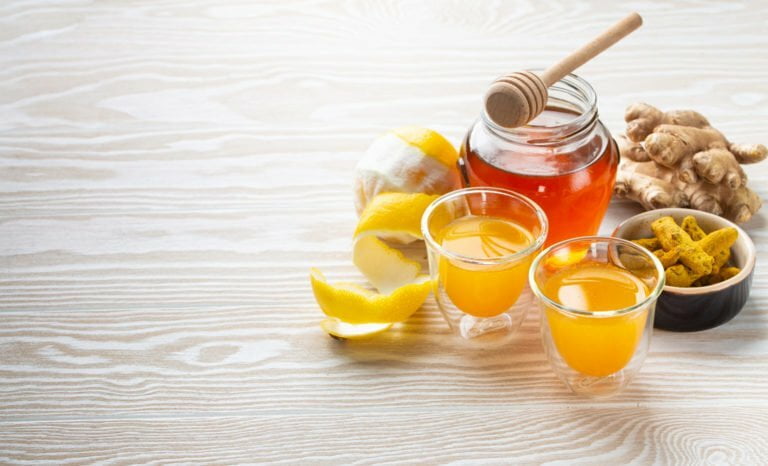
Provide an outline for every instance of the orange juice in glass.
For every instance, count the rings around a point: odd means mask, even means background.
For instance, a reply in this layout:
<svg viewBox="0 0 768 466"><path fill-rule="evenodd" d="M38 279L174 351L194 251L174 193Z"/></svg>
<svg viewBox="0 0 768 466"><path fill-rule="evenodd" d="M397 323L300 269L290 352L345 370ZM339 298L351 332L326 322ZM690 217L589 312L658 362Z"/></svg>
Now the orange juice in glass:
<svg viewBox="0 0 768 466"><path fill-rule="evenodd" d="M435 295L440 309L451 328L463 338L502 341L519 327L532 300L527 281L528 270L536 253L541 249L547 234L547 220L542 210L533 202L521 195L500 188L470 188L452 192L434 201L426 211L422 219L422 231L427 243L431 274L435 284Z"/></svg>
<svg viewBox="0 0 768 466"><path fill-rule="evenodd" d="M655 303L664 285L664 270L656 257L648 251L628 241L615 238L583 237L555 244L537 257L530 271L530 284L541 308L541 332L546 354L557 375L575 392L592 396L601 396L614 394L627 385L638 371L647 352L652 332Z"/></svg>

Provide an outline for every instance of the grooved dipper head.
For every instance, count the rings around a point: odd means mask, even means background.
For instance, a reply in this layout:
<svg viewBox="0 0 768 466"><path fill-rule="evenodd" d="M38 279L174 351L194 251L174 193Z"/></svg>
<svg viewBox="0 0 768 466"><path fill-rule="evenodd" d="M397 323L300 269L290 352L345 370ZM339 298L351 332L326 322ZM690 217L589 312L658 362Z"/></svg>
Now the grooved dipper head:
<svg viewBox="0 0 768 466"><path fill-rule="evenodd" d="M523 71L503 76L494 81L485 95L485 107L486 113L496 125L506 128L513 128L526 125L544 110L548 97L547 88L542 80L534 73L527 71Z"/></svg>

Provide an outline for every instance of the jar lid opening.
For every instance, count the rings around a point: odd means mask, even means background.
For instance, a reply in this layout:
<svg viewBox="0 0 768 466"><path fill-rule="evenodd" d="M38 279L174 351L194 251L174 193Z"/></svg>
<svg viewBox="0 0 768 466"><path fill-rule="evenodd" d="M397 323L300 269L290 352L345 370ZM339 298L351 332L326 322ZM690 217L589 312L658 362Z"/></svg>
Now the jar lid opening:
<svg viewBox="0 0 768 466"><path fill-rule="evenodd" d="M594 128L598 120L597 103L597 97L595 92L588 82L576 75L569 74L549 88L547 101L544 112L526 125L518 128L508 128L497 125L484 110L481 117L486 126L499 136L512 142L531 144L547 143L554 140L561 142L567 139L582 136ZM543 71L534 69L535 74Z"/></svg>

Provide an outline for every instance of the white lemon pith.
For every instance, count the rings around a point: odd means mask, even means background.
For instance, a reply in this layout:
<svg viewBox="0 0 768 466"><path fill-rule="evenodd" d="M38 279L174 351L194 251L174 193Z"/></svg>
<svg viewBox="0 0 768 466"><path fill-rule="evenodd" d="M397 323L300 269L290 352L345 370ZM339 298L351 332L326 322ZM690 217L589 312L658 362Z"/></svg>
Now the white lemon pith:
<svg viewBox="0 0 768 466"><path fill-rule="evenodd" d="M375 140L360 160L355 170L355 205L359 214L368 203L380 193L389 192L443 194L458 188L460 183L459 173L456 164L459 156L454 147L440 134L428 129L415 127L406 127L391 131Z"/></svg>
<svg viewBox="0 0 768 466"><path fill-rule="evenodd" d="M355 243L353 249L353 262L373 286L382 293L386 294L390 293L402 285L412 282L420 275L421 267L419 263L408 258L400 251L391 247L375 236L368 236L358 239Z"/></svg>

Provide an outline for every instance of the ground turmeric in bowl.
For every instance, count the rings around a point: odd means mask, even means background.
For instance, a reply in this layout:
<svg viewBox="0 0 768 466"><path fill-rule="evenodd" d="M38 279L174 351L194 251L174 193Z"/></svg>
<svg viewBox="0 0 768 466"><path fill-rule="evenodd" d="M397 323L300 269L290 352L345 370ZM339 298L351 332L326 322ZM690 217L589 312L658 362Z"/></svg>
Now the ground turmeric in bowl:
<svg viewBox="0 0 768 466"><path fill-rule="evenodd" d="M650 250L657 256L665 269L666 285L678 287L705 286L720 282L734 276L740 272L740 268L727 266L730 256L730 249L738 236L737 229L730 227L723 228L707 234L701 229L693 216L686 216L678 226L671 216L664 216L650 224L655 237L635 240L633 242Z"/></svg>

